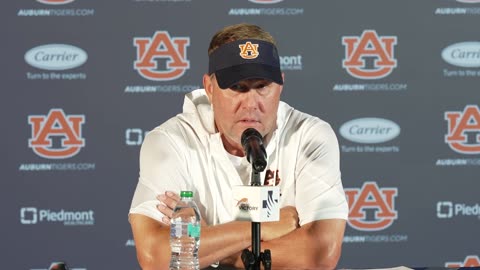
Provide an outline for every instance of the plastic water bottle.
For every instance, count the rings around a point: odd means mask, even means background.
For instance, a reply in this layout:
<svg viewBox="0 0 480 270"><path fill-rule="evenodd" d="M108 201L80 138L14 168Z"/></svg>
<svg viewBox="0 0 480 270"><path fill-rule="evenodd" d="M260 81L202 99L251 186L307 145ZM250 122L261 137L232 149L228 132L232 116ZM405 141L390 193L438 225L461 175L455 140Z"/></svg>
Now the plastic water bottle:
<svg viewBox="0 0 480 270"><path fill-rule="evenodd" d="M193 199L193 191L181 191L181 199L175 208L171 220L170 241L171 251L170 270L180 269L183 270L199 270L199 265L198 252L200 241L200 219L201 219L198 208Z"/></svg>

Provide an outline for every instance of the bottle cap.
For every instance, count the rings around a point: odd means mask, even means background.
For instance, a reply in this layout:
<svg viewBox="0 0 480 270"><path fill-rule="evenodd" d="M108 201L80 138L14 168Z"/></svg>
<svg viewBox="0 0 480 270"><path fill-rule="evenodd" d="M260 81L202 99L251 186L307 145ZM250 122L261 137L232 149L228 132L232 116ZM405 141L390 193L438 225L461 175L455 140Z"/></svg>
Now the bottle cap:
<svg viewBox="0 0 480 270"><path fill-rule="evenodd" d="M180 196L182 198L186 197L190 198L193 197L193 192L191 191L181 191Z"/></svg>

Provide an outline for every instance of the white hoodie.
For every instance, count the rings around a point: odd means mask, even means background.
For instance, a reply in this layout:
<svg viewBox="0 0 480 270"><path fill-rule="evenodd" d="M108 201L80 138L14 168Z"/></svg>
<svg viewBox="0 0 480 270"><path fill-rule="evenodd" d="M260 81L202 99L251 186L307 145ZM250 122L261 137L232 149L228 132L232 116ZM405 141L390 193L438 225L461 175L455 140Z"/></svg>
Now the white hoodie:
<svg viewBox="0 0 480 270"><path fill-rule="evenodd" d="M160 221L163 216L155 206L160 203L155 197L169 190L179 193L182 189L194 191L194 198L200 210L203 219L210 225L225 223L233 220L233 206L232 186L248 183L249 179L242 180L223 146L220 135L215 129L212 109L204 89L198 89L186 95L182 113L170 119L147 134L143 143L140 154L140 176L132 201L130 213L142 214ZM261 176L262 182L267 174L269 179L265 184L278 185L281 193L280 207L291 205L296 207L301 225L317 220L337 218L346 220L348 216L348 207L341 180L339 165L339 150L337 138L329 124L318 118L295 110L284 102L280 102L277 117L277 128L266 147L268 166Z"/></svg>

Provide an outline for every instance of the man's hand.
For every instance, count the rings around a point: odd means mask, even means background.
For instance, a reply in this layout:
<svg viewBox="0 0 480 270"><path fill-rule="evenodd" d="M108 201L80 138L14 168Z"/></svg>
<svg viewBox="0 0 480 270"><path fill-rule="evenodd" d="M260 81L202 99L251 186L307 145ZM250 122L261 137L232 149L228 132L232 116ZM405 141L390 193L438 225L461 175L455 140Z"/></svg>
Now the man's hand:
<svg viewBox="0 0 480 270"><path fill-rule="evenodd" d="M170 225L170 220L172 216L174 208L180 200L180 196L177 194L171 191L167 191L163 194L161 194L157 196L157 198L161 203L157 205L157 209L163 214L165 215L162 219L162 220L165 224Z"/></svg>
<svg viewBox="0 0 480 270"><path fill-rule="evenodd" d="M278 238L287 234L291 232L300 227L299 222L298 214L295 207L291 206L287 206L280 209L280 220L275 222L266 222L262 223L261 236L262 241L267 241Z"/></svg>
<svg viewBox="0 0 480 270"><path fill-rule="evenodd" d="M176 193L171 191L167 191L163 194L157 195L157 199L161 202L157 205L157 209L165 216L162 218L162 222L168 225L170 225L170 221L175 207L178 203L180 200L180 196ZM201 225L203 226L207 225L203 218L201 218Z"/></svg>

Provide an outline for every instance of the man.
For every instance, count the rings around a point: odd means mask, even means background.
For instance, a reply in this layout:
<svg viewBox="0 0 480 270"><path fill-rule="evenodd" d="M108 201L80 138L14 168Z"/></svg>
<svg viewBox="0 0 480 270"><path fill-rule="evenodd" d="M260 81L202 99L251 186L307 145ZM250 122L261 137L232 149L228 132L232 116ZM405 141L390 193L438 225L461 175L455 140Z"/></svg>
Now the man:
<svg viewBox="0 0 480 270"><path fill-rule="evenodd" d="M300 112L280 101L284 77L280 69L279 58L273 37L258 26L247 24L239 24L226 27L213 36L209 49L209 73L203 76L204 89L196 90L186 95L183 112L148 133L142 147L140 157L140 177L133 199L129 217L136 245L138 260L143 269L167 269L170 258L169 235L169 220L181 190L192 190L203 219L199 252L201 268L217 263L243 268L240 252L251 245L251 226L250 222L234 221L232 214L232 185L249 185L251 170L240 141L241 135L246 128L255 128L263 136L268 158L266 171L260 174L264 185L276 185L280 187L280 221L262 223L261 236L261 250L271 249L273 268L318 269L333 269L339 260L348 210L340 176L338 143L334 132L327 123L317 118Z"/></svg>

